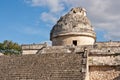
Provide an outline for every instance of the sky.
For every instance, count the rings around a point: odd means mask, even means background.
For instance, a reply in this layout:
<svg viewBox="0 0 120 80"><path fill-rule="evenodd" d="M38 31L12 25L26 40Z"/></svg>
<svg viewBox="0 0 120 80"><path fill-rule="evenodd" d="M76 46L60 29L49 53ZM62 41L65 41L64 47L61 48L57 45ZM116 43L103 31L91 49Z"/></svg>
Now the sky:
<svg viewBox="0 0 120 80"><path fill-rule="evenodd" d="M50 31L55 24L58 19L62 16L69 12L71 8L76 7L82 7L86 9L87 11L87 16L91 22L91 23L95 30L97 38L97 41L110 41L108 40L116 41L120 41L120 8L119 10L120 4L119 6L120 2L119 0L0 0L0 42L2 42L5 40L11 40L20 44L24 44L41 43L47 42L50 43L49 37Z"/></svg>

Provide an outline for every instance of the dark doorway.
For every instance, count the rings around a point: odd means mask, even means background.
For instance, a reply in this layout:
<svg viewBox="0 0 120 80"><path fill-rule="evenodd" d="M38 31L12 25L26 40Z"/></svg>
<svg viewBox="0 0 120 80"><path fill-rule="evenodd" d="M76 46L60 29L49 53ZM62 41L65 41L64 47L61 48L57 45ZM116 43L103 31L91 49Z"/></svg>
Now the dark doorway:
<svg viewBox="0 0 120 80"><path fill-rule="evenodd" d="M73 40L73 45L77 46L77 40Z"/></svg>

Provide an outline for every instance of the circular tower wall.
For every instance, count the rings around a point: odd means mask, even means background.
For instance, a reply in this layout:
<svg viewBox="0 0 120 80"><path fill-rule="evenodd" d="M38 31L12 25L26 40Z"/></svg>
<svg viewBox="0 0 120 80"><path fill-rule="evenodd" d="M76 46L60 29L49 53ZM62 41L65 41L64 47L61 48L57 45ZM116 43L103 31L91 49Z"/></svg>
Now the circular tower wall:
<svg viewBox="0 0 120 80"><path fill-rule="evenodd" d="M64 16L61 17L53 27L50 34L50 40L52 41L52 45L54 46L58 46L73 45L77 46L82 45L93 45L96 39L96 35L92 26L86 15L86 10L83 8L81 8L77 7L79 8L74 8Z"/></svg>

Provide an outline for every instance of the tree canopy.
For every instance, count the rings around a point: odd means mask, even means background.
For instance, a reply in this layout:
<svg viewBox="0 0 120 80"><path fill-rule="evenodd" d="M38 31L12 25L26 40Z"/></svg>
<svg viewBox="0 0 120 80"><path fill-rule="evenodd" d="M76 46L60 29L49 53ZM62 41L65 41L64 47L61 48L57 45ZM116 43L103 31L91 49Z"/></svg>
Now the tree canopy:
<svg viewBox="0 0 120 80"><path fill-rule="evenodd" d="M21 52L22 50L20 45L19 44L8 40L4 40L3 43L0 43L0 52L6 55L8 55L11 54L9 55L14 54L21 54Z"/></svg>

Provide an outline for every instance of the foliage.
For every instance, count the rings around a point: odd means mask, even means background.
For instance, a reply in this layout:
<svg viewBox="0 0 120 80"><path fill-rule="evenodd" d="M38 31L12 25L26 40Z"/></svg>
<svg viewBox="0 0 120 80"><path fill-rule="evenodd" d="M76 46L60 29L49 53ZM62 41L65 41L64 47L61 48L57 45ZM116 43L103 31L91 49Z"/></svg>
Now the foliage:
<svg viewBox="0 0 120 80"><path fill-rule="evenodd" d="M22 48L21 50L21 46L17 43L7 40L6 40L4 41L2 42L4 43L0 43L0 52L6 55L17 54L21 54Z"/></svg>

